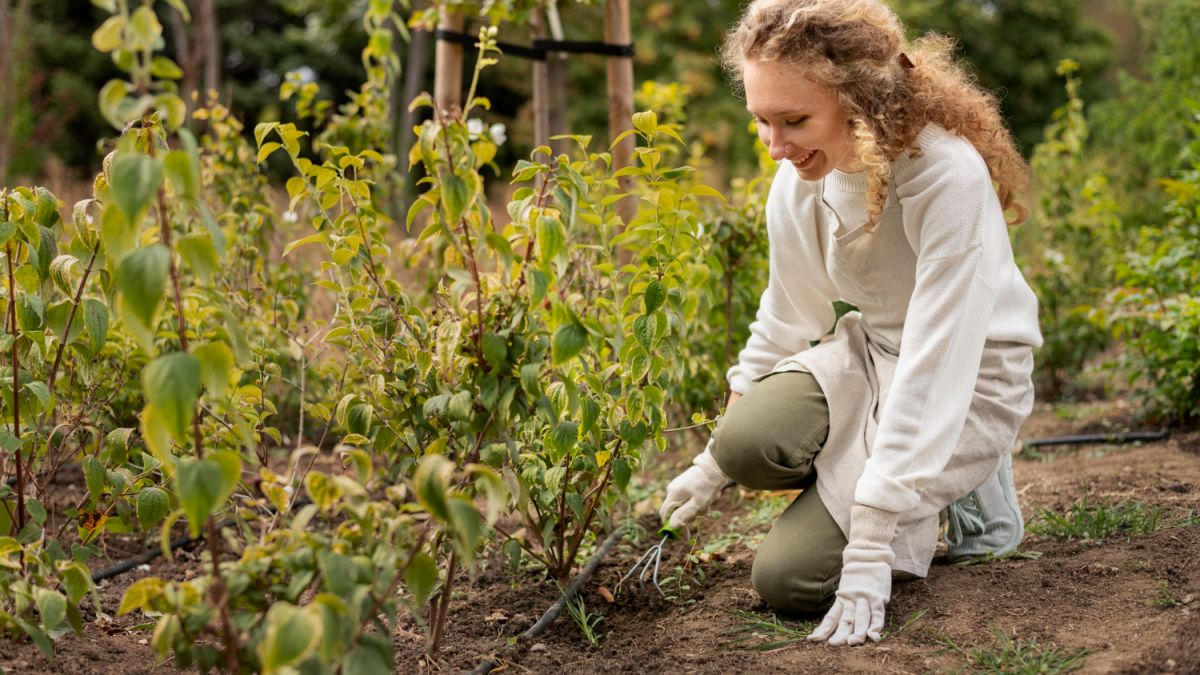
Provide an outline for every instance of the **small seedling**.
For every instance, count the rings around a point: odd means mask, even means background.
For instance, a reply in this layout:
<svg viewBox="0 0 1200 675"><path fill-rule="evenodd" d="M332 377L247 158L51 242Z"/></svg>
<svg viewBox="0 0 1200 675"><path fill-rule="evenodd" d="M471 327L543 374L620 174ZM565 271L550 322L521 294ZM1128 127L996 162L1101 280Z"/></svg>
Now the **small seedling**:
<svg viewBox="0 0 1200 675"><path fill-rule="evenodd" d="M738 636L724 646L734 646L741 649L763 652L784 648L805 641L807 637L816 627L816 621L783 622L773 613L769 617L745 610L734 610L734 614L739 620L739 624L728 632Z"/></svg>
<svg viewBox="0 0 1200 675"><path fill-rule="evenodd" d="M1043 509L1027 527L1032 534L1059 540L1100 540L1117 536L1128 536L1153 533L1159 529L1162 520L1163 508L1151 507L1139 502L1121 502L1115 505L1093 504L1085 492L1083 500L1072 505L1064 515Z"/></svg>
<svg viewBox="0 0 1200 675"><path fill-rule="evenodd" d="M1034 640L1013 640L1000 629L993 627L994 643L989 647L963 648L947 636L941 635L934 639L934 643L942 647L937 653L954 652L967 660L967 669L974 671L1016 673L1066 673L1082 668L1083 660L1089 653L1083 649L1072 649L1043 645Z"/></svg>
<svg viewBox="0 0 1200 675"><path fill-rule="evenodd" d="M582 596L578 595L566 605L572 619L587 640L594 645L598 645L600 641L600 636L596 631L596 627L604 618L602 614L589 612Z"/></svg>

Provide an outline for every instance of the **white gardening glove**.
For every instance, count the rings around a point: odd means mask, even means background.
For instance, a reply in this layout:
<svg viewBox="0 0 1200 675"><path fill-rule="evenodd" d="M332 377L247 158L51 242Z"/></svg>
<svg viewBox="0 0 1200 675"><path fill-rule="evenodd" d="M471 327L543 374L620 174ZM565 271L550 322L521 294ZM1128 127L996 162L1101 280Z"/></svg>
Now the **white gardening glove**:
<svg viewBox="0 0 1200 675"><path fill-rule="evenodd" d="M843 567L835 601L819 626L807 639L817 641L826 641L833 646L863 644L868 637L875 641L880 640L885 618L885 606L890 599L893 556L891 545L899 515L871 507L856 505L851 510L850 535L848 544L843 553Z"/></svg>
<svg viewBox="0 0 1200 675"><path fill-rule="evenodd" d="M659 510L661 520L671 529L677 529L688 523L711 504L729 479L721 471L711 453L714 441L710 439L705 450L694 458L693 465L671 481L667 486L665 498Z"/></svg>

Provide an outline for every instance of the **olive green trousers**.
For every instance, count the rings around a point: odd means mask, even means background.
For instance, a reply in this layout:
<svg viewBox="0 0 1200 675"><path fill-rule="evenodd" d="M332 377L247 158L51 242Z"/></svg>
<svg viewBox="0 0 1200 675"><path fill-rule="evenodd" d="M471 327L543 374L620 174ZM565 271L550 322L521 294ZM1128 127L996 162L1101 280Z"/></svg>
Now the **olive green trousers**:
<svg viewBox="0 0 1200 675"><path fill-rule="evenodd" d="M813 461L828 436L829 414L824 394L812 374L797 372L785 372L767 376L725 413L715 432L712 454L725 474L744 487L767 490L804 489L776 521L757 552L752 569L752 584L761 597L776 610L811 613L824 611L832 604L841 574L842 552L848 542L816 492Z"/></svg>

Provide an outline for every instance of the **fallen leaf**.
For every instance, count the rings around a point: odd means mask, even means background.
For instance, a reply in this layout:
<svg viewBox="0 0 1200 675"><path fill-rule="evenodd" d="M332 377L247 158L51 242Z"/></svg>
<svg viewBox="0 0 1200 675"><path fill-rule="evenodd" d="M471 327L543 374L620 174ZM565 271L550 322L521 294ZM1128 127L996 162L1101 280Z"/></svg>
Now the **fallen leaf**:
<svg viewBox="0 0 1200 675"><path fill-rule="evenodd" d="M611 604L615 602L615 598L609 589L603 586L598 587L598 592L601 596L607 603Z"/></svg>

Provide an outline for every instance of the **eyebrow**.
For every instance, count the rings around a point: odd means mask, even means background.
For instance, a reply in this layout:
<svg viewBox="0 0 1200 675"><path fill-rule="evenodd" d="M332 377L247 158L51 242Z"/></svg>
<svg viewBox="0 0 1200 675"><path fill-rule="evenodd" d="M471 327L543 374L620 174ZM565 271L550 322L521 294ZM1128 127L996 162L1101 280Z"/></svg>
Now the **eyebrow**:
<svg viewBox="0 0 1200 675"><path fill-rule="evenodd" d="M810 115L810 113L802 109L784 109L776 111L768 111L765 113L753 111L748 105L746 109L749 113L757 117L777 117L800 116Z"/></svg>

